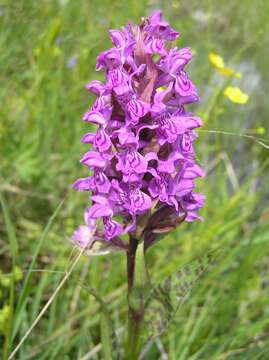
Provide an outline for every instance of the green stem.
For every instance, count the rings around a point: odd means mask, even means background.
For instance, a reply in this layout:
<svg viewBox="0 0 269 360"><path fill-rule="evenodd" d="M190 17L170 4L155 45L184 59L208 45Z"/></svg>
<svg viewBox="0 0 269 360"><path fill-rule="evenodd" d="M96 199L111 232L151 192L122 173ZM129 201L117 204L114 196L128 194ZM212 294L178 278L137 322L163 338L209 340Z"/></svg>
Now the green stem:
<svg viewBox="0 0 269 360"><path fill-rule="evenodd" d="M126 354L125 358L129 360L137 360L143 344L143 325L145 305L145 299L149 284L147 270L145 265L144 252L144 246L143 242L139 244L138 240L131 237L130 242L129 250L127 253L127 262L128 284L128 333L126 350Z"/></svg>

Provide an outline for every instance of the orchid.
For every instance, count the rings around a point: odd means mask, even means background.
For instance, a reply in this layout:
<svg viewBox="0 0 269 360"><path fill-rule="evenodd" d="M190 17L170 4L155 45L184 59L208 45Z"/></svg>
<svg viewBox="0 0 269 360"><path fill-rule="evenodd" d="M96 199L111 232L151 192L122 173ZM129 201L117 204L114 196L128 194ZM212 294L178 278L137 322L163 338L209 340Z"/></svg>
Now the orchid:
<svg viewBox="0 0 269 360"><path fill-rule="evenodd" d="M135 281L134 267L136 251L141 243L144 251L157 241L161 234L169 232L185 221L202 220L197 211L203 206L204 196L195 192L195 178L204 176L204 172L196 163L196 157L193 144L197 136L194 130L202 126L202 121L187 110L185 106L199 100L197 89L189 78L185 68L193 56L189 48L171 48L170 43L179 37L179 33L172 29L170 25L162 19L162 11L156 11L148 18L143 18L140 26L130 23L120 30L110 30L109 34L114 46L97 56L96 71L104 71L105 79L104 83L95 80L86 85L87 90L98 96L93 105L83 116L83 120L98 126L96 132L88 132L82 137L82 142L91 146L80 161L91 171L88 177L77 179L73 186L78 191L90 192L91 205L85 212L85 225L81 225L74 233L73 240L78 246L84 248L94 228L92 245L95 241L105 242L127 251L129 291L133 288ZM129 234L129 246L121 237ZM136 310L131 308L131 318Z"/></svg>

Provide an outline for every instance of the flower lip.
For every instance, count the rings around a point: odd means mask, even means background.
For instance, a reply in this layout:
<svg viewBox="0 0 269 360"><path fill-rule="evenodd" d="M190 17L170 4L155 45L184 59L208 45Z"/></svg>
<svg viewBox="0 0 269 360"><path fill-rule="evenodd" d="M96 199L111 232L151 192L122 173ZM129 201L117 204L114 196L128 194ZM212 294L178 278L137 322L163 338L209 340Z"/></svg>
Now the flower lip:
<svg viewBox="0 0 269 360"><path fill-rule="evenodd" d="M148 33L152 36L166 40L172 41L176 39L180 34L171 28L168 22L162 20L162 13L160 10L156 10L149 18L147 24L144 28L144 31Z"/></svg>
<svg viewBox="0 0 269 360"><path fill-rule="evenodd" d="M101 70L103 68L110 70L114 69L121 65L121 60L119 51L116 48L112 48L103 52L97 57L96 68L97 71Z"/></svg>

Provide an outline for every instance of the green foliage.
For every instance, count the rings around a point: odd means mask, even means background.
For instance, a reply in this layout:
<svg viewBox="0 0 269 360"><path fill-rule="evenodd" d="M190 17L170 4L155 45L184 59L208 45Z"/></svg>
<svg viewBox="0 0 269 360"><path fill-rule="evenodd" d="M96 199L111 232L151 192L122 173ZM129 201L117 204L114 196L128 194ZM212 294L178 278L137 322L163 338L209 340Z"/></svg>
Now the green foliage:
<svg viewBox="0 0 269 360"><path fill-rule="evenodd" d="M193 108L204 118L205 130L217 130L268 138L269 124L268 83L269 3L265 0L226 1L130 0L76 0L22 1L1 0L0 5L0 104L0 180L1 202L0 231L0 358L5 359L32 324L70 266L74 255L69 239L74 228L81 223L87 196L69 190L74 179L87 174L78 161L85 148L78 140L89 126L79 120L93 99L84 90L85 83L96 78L102 79L103 75L94 71L96 55L103 49L110 48L107 28L117 28L131 19L135 22L154 8L162 8L167 18L182 34L177 46L191 46L195 55L189 70L191 77L198 87L202 101ZM168 358L172 360L248 360L268 358L269 307L268 302L269 266L268 149L247 138L201 131L196 145L198 159L207 171L207 178L199 182L199 190L207 195L206 205L202 212L205 222L183 225L175 232L159 241L146 255L152 284L163 284L167 276L174 279L181 266L220 248L222 254L198 280L189 279L187 289L194 283L191 293L178 310L168 312L169 325L160 337L152 339L143 350L145 359ZM108 256L92 257L83 256L66 283L46 313L23 344L16 356L17 360L86 359L109 358L110 319L115 330L114 338L121 348L126 329L122 329L126 316L126 260L123 254L116 252ZM221 74L207 59L210 51L224 57L227 66L242 74L241 79ZM242 105L231 102L223 94L227 86L238 87L249 96L249 101ZM88 286L94 288L103 302L101 308L99 300L83 289ZM171 291L163 294L162 300L168 297L176 288L172 282ZM106 345L102 356L100 341ZM172 303L175 309L180 303ZM65 197L64 205L59 205ZM113 350L114 360L117 353ZM100 313L102 318L100 331Z"/></svg>
<svg viewBox="0 0 269 360"><path fill-rule="evenodd" d="M179 270L166 278L161 284L154 286L151 290L146 303L145 318L146 328L149 338L160 336L174 319L179 308L188 297L192 289L201 275L205 272L212 261L212 254L208 254L203 257L192 262L184 266Z"/></svg>

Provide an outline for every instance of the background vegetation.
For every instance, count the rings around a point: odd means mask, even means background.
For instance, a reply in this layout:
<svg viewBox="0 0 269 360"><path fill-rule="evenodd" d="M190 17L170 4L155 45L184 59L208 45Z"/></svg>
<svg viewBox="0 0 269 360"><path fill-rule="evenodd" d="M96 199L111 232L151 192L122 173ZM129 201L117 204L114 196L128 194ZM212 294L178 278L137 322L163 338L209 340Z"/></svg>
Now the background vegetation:
<svg viewBox="0 0 269 360"><path fill-rule="evenodd" d="M268 59L269 29L269 2L265 0L191 0L185 1L151 0L57 0L0 0L0 103L0 185L2 210L0 218L0 327L1 358L7 359L7 354L18 343L59 283L70 263L72 248L68 239L75 227L81 223L87 196L70 191L70 185L77 177L87 174L78 161L85 148L79 141L87 126L79 120L93 99L84 90L85 83L103 75L95 72L95 60L97 53L110 46L107 30L124 25L129 18L136 22L155 8L162 8L166 17L182 34L177 44L181 46L191 46L196 53L188 72L200 91L201 103L193 108L205 121L205 129L268 137L269 83ZM255 141L238 136L216 133L201 132L196 145L198 158L207 171L207 178L199 182L199 189L207 195L206 205L202 212L205 221L201 223L185 224L150 250L147 257L152 278L157 282L178 270L186 263L218 247L221 254L213 267L198 281L189 298L180 308L168 330L145 350L145 359L206 360L269 359L269 304L268 299L269 265L268 149ZM101 359L98 302L84 287L91 286L107 303L115 329L121 329L126 314L125 261L123 254L116 253L105 257L90 258L83 256L48 310L19 350L16 359L64 359ZM242 74L242 79L221 75L207 59L210 51L220 54L231 67ZM227 84L238 86L249 95L249 101L243 105L233 103L222 94Z"/></svg>

